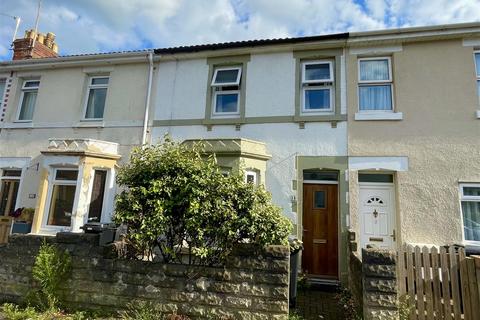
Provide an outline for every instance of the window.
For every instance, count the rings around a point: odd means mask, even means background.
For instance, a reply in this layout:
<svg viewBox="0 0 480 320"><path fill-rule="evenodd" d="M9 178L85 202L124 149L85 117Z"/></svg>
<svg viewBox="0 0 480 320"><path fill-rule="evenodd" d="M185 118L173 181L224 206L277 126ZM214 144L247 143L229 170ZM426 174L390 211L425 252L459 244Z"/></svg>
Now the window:
<svg viewBox="0 0 480 320"><path fill-rule="evenodd" d="M218 116L239 115L240 84L242 71L241 67L231 67L229 68L216 68L214 72L211 84L213 95L213 116Z"/></svg>
<svg viewBox="0 0 480 320"><path fill-rule="evenodd" d="M78 170L74 169L56 169L54 173L54 179L51 188L50 207L48 212L47 225L50 226L70 226L76 190L77 179L78 175Z"/></svg>
<svg viewBox="0 0 480 320"><path fill-rule="evenodd" d="M480 52L476 52L474 56L475 58L476 77L477 85L477 92L479 99L479 103L480 101Z"/></svg>
<svg viewBox="0 0 480 320"><path fill-rule="evenodd" d="M246 183L250 183L256 185L258 184L258 172L251 170L247 170L245 173L245 181Z"/></svg>
<svg viewBox="0 0 480 320"><path fill-rule="evenodd" d="M32 120L38 92L40 81L38 80L27 80L23 83L20 101L19 113L17 117L18 121L23 121L27 122Z"/></svg>
<svg viewBox="0 0 480 320"><path fill-rule="evenodd" d="M92 120L98 120L103 119L106 98L108 85L109 81L109 77L102 76L104 77L90 77L89 82L87 93L85 119Z"/></svg>
<svg viewBox="0 0 480 320"><path fill-rule="evenodd" d="M480 241L480 184L464 184L460 185L461 199L461 206L463 221L464 233L464 237L465 241Z"/></svg>
<svg viewBox="0 0 480 320"><path fill-rule="evenodd" d="M317 209L324 209L325 207L326 199L325 195L325 191L315 191L314 196L314 208Z"/></svg>
<svg viewBox="0 0 480 320"><path fill-rule="evenodd" d="M333 84L334 80L333 69L333 63L330 61L312 61L302 63L302 113L308 113L329 112L333 111Z"/></svg>
<svg viewBox="0 0 480 320"><path fill-rule="evenodd" d="M388 56L384 58L363 58L358 60L359 85L358 89L359 105L359 111L368 112L389 112L393 111L392 89L392 83L391 60Z"/></svg>
<svg viewBox="0 0 480 320"><path fill-rule="evenodd" d="M6 79L0 79L0 108L3 104L3 98L6 86Z"/></svg>
<svg viewBox="0 0 480 320"><path fill-rule="evenodd" d="M90 202L88 214L88 222L101 222L102 211L104 199L107 171L101 170L94 170L94 176L92 189Z"/></svg>
<svg viewBox="0 0 480 320"><path fill-rule="evenodd" d="M14 212L15 209L19 186L21 174L21 170L17 169L4 169L0 178L0 216L5 215L9 215Z"/></svg>

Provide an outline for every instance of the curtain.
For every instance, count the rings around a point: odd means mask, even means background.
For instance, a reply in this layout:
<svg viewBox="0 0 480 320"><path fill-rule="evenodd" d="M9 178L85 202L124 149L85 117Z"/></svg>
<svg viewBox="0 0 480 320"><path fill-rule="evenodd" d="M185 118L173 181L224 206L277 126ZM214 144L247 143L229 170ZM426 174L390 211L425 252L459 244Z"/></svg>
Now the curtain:
<svg viewBox="0 0 480 320"><path fill-rule="evenodd" d="M465 240L480 241L480 202L470 201L462 201L462 207L464 228Z"/></svg>
<svg viewBox="0 0 480 320"><path fill-rule="evenodd" d="M37 91L25 91L23 97L23 99L20 113L19 118L19 120L32 120L33 118L33 114L36 100L37 96Z"/></svg>
<svg viewBox="0 0 480 320"><path fill-rule="evenodd" d="M392 104L391 85L363 85L359 87L359 98L360 102L359 104L360 110L392 110Z"/></svg>
<svg viewBox="0 0 480 320"><path fill-rule="evenodd" d="M386 58L381 60L364 60L360 61L360 81L379 81L384 80L389 81L389 62Z"/></svg>
<svg viewBox="0 0 480 320"><path fill-rule="evenodd" d="M90 119L99 119L103 118L105 104L107 89L105 88L97 88L95 89L90 89L88 100L86 113L85 118Z"/></svg>

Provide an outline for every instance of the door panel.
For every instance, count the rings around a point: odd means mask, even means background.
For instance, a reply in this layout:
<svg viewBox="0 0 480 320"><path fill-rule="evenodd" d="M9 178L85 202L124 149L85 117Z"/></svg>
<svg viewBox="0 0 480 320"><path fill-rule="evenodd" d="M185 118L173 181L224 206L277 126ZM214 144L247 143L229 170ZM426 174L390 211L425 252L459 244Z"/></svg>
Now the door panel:
<svg viewBox="0 0 480 320"><path fill-rule="evenodd" d="M359 204L361 231L360 237L361 247L364 248L368 245L374 245L380 248L386 248L391 249L395 247L394 231L395 227L395 223L394 186L387 184L365 184L360 186Z"/></svg>
<svg viewBox="0 0 480 320"><path fill-rule="evenodd" d="M338 279L338 194L337 185L327 185L303 184L303 237L304 249L302 253L302 268L310 275L314 276L334 279Z"/></svg>

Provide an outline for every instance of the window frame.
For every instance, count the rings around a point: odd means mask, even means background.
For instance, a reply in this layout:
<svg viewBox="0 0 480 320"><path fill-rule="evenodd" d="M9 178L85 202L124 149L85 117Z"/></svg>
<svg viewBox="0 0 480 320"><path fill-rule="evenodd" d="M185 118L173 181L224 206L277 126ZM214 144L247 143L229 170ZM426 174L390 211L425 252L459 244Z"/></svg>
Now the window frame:
<svg viewBox="0 0 480 320"><path fill-rule="evenodd" d="M105 112L105 108L107 104L107 100L108 88L110 84L110 75L96 75L92 76L89 76L88 79L87 87L85 97L82 119L82 121L102 121L104 118ZM105 99L104 112L103 117L101 118L87 118L86 116L88 107L88 103L90 92L93 89L106 89L107 91ZM93 80L100 78L105 78L109 79L107 84L103 84L97 85L92 84Z"/></svg>
<svg viewBox="0 0 480 320"><path fill-rule="evenodd" d="M309 60L307 61L303 61L302 64L302 75L301 79L302 83L302 87L305 84L328 83L334 83L335 79L334 78L333 65L333 61L329 60ZM306 71L306 66L309 65L315 65L318 64L328 64L329 66L329 71L330 77L329 79L311 80L307 80L305 79Z"/></svg>
<svg viewBox="0 0 480 320"><path fill-rule="evenodd" d="M301 98L300 96L301 104L301 115L310 115L329 114L334 112L335 96L335 84L334 65L332 60L321 59L323 60L312 60L302 61L301 72ZM307 90L318 90L321 89L329 90L330 99L329 100L329 109L306 109L306 100L305 95ZM317 64L328 64L330 77L329 79L311 80L306 80L305 78L307 65L314 65Z"/></svg>
<svg viewBox="0 0 480 320"><path fill-rule="evenodd" d="M241 84L242 66L214 66L214 70L210 86L212 93L211 117L214 119L229 118L238 118L241 114ZM220 94L236 94L238 98L237 99L237 107L235 112L216 112L217 96ZM215 84L215 81L218 71L223 71L226 70L238 70L236 82L225 83L219 84ZM225 87L237 87L237 89L232 89L224 90Z"/></svg>
<svg viewBox="0 0 480 320"><path fill-rule="evenodd" d="M377 57L361 57L357 58L357 82L358 80L357 89L357 99L358 103L357 108L358 112L367 114L378 113L395 113L395 108L393 78L392 61L392 57L388 56L379 56ZM360 87L386 86L387 84L390 88L391 100L391 109L369 110L362 110L360 107ZM361 61L370 61L373 60L388 60L388 80L361 80L361 68L360 70Z"/></svg>
<svg viewBox="0 0 480 320"><path fill-rule="evenodd" d="M238 66L239 67L219 67L214 69L214 72L212 77L211 86L214 87L236 86L240 86L241 77L242 73L242 67ZM218 71L228 71L231 70L236 70L238 71L237 78L235 82L224 83L216 84L215 81L218 74Z"/></svg>
<svg viewBox="0 0 480 320"><path fill-rule="evenodd" d="M462 202L479 202L480 204L480 196L468 196L464 195L464 188L467 187L475 187L480 188L480 183L460 183L459 186L459 199L460 211L461 227L462 233L463 243L468 244L476 245L480 245L480 241L478 240L467 240L465 237L465 232L464 217L462 205Z"/></svg>
<svg viewBox="0 0 480 320"><path fill-rule="evenodd" d="M3 91L0 91L0 108L3 104L4 98L7 88L7 78L0 77L0 83L3 82L5 84L4 89Z"/></svg>
<svg viewBox="0 0 480 320"><path fill-rule="evenodd" d="M44 208L43 212L42 223L41 229L48 231L71 230L72 226L73 218L70 222L70 226L65 226L51 225L47 223L49 218L52 202L53 190L56 185L63 186L75 186L75 190L74 201L72 211L76 210L75 209L75 203L77 200L78 184L81 171L79 167L52 167L50 171L52 175L48 182L47 197ZM77 180L57 180L56 177L58 171L77 171Z"/></svg>
<svg viewBox="0 0 480 320"><path fill-rule="evenodd" d="M35 100L34 109L34 113L37 102L38 94L41 80L39 79L23 79L23 81L21 89L21 93L18 108L17 106L16 122L28 123L33 121L33 113L32 115L32 119L20 119L20 115L22 110L23 100L24 100L25 92L32 92L36 91L37 93L37 97ZM24 86L29 82L38 82L38 86L34 87L28 87Z"/></svg>
<svg viewBox="0 0 480 320"><path fill-rule="evenodd" d="M253 181L253 185L259 185L259 172L255 170L251 169L249 170L245 170L244 177L244 179L245 183L249 183L248 180L248 176L250 175L254 177Z"/></svg>
<svg viewBox="0 0 480 320"><path fill-rule="evenodd" d="M480 107L480 92L479 88L480 80L480 73L477 73L477 71L480 66L477 65L477 61L476 56L479 55L480 57L480 50L475 50L473 53L475 73L476 84L477 90L478 104Z"/></svg>
<svg viewBox="0 0 480 320"><path fill-rule="evenodd" d="M11 181L13 180L18 181L18 188L15 202L13 205L15 211L18 207L18 206L20 199L19 194L20 196L21 189L21 185L23 174L23 169L14 167L12 168L0 168L0 196L2 192L1 188L3 180L7 180ZM2 174L6 171L19 171L21 175L17 176L5 176ZM0 217L4 216L3 215L0 211Z"/></svg>
<svg viewBox="0 0 480 320"><path fill-rule="evenodd" d="M214 90L213 93L212 117L219 117L226 116L224 117L231 116L239 116L240 114L240 90L232 90L218 91ZM238 97L237 102L237 111L233 112L217 112L216 110L217 96L220 94L237 94Z"/></svg>

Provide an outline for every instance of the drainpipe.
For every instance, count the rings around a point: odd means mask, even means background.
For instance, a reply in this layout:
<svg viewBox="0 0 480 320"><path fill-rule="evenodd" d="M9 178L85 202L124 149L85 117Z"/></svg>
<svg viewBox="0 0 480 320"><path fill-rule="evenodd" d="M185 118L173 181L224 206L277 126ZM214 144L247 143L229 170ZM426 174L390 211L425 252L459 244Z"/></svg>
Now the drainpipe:
<svg viewBox="0 0 480 320"><path fill-rule="evenodd" d="M146 97L145 108L144 120L143 127L142 138L141 143L142 147L147 143L146 138L149 118L149 114L151 95L153 72L153 53L149 51L148 57L149 67L148 80Z"/></svg>

